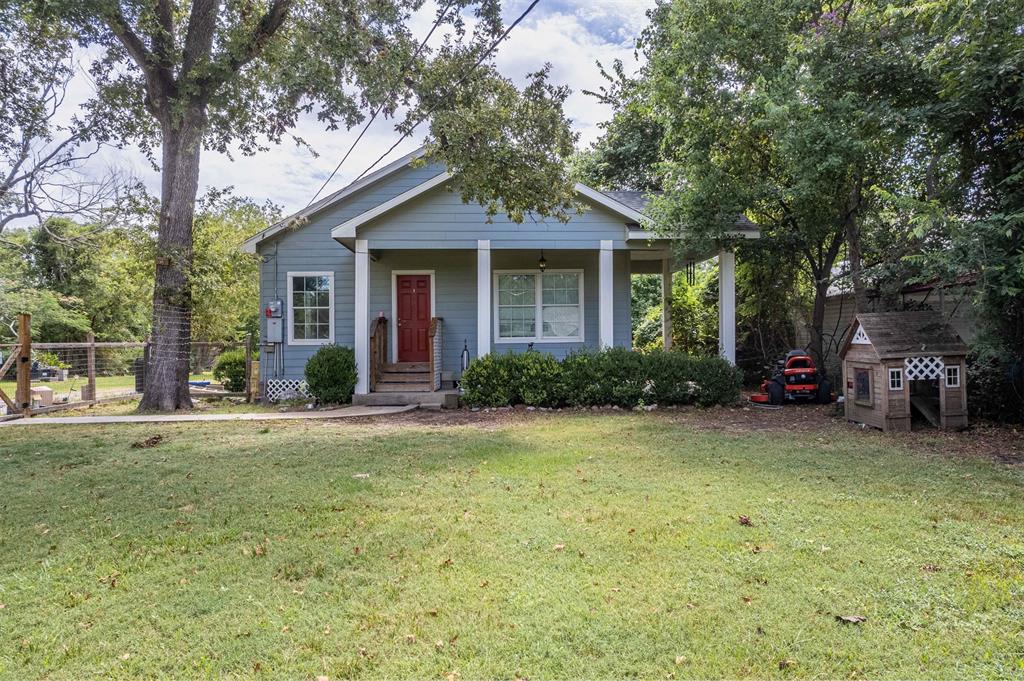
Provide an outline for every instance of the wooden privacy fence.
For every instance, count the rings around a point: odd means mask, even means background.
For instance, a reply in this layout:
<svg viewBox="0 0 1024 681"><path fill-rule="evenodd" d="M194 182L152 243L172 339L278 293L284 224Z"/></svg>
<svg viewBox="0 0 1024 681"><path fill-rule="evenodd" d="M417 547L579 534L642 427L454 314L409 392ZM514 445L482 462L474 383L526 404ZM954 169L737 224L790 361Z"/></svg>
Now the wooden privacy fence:
<svg viewBox="0 0 1024 681"><path fill-rule="evenodd" d="M146 367L152 344L142 341L97 341L91 332L84 342L34 343L31 339L31 321L29 315L19 315L17 342L0 346L0 413L25 415L135 396L144 391ZM243 396L248 400L252 400L257 370L250 353L245 353L244 389L240 392L228 392L214 381L209 374L218 356L224 351L252 347L248 340L241 343L192 341L190 352L190 382L194 396Z"/></svg>

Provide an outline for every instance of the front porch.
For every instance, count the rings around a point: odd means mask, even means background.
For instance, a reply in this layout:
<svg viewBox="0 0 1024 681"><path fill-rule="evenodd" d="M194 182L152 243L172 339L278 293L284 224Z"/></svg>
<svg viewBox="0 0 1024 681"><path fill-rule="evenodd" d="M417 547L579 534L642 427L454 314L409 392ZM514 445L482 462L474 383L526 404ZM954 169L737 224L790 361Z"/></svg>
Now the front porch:
<svg viewBox="0 0 1024 681"><path fill-rule="evenodd" d="M492 352L520 352L532 349L562 358L575 350L631 346L631 274L661 272L663 284L662 330L666 348L671 348L671 275L693 261L675 256L670 243L645 237L626 241L601 240L588 249L574 243L571 248L523 248L523 244L479 240L473 248L376 248L372 240L354 239L354 300L353 335L358 375L354 399L355 404L421 404L427 406L453 406L458 402L454 384L469 361ZM735 361L735 265L732 250L722 249L718 254L720 265L720 347L723 358Z"/></svg>

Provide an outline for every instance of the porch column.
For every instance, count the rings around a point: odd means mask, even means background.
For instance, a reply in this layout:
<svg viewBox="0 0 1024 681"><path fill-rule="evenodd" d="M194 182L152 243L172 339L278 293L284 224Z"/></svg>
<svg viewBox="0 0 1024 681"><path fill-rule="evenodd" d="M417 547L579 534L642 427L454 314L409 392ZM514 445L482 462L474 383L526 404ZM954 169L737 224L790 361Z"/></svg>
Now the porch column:
<svg viewBox="0 0 1024 681"><path fill-rule="evenodd" d="M672 346L672 310L671 306L672 298L672 280L671 255L668 255L662 262L662 324L663 346L665 350L670 350Z"/></svg>
<svg viewBox="0 0 1024 681"><path fill-rule="evenodd" d="M735 256L731 249L722 248L719 252L719 347L720 355L734 365L736 358L735 268Z"/></svg>
<svg viewBox="0 0 1024 681"><path fill-rule="evenodd" d="M613 275L613 261L614 253L612 240L602 240L600 246L599 271L599 342L601 348L613 347L614 340L613 300L614 296Z"/></svg>
<svg viewBox="0 0 1024 681"><path fill-rule="evenodd" d="M354 350L357 372L357 381L355 389L355 393L360 395L369 393L369 324L368 315L369 261L367 240L358 238L355 242L354 320Z"/></svg>
<svg viewBox="0 0 1024 681"><path fill-rule="evenodd" d="M491 253L489 240L478 240L477 255L477 357L483 357L491 352L491 311L492 307L491 300Z"/></svg>

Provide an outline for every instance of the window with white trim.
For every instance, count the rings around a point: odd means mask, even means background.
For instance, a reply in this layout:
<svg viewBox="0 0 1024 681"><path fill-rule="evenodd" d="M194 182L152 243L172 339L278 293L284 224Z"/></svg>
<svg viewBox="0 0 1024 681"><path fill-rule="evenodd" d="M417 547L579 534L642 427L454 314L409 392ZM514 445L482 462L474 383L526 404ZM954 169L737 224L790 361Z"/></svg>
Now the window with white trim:
<svg viewBox="0 0 1024 681"><path fill-rule="evenodd" d="M332 272L288 272L289 320L289 343L299 345L305 344L310 345L327 344L333 342L334 332L334 322L333 295L334 277Z"/></svg>
<svg viewBox="0 0 1024 681"><path fill-rule="evenodd" d="M888 371L889 389L893 391L901 391L903 388L903 372L902 368L890 368Z"/></svg>
<svg viewBox="0 0 1024 681"><path fill-rule="evenodd" d="M583 272L579 270L555 270L541 273L534 271L495 272L496 341L552 342L557 341L583 341Z"/></svg>
<svg viewBox="0 0 1024 681"><path fill-rule="evenodd" d="M949 388L956 388L960 387L960 369L959 365L945 366L945 385Z"/></svg>

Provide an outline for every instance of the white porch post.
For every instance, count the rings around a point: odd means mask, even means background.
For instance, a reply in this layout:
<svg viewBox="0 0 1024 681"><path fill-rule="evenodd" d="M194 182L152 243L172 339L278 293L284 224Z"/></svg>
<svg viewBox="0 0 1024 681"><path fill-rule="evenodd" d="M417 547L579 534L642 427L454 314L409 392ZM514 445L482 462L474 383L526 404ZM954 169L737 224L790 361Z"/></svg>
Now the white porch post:
<svg viewBox="0 0 1024 681"><path fill-rule="evenodd" d="M668 255L662 262L662 324L663 346L665 350L670 350L672 346L672 320L671 316L672 312L671 304L672 300L672 280L671 255Z"/></svg>
<svg viewBox="0 0 1024 681"><path fill-rule="evenodd" d="M736 360L736 325L735 256L731 249L722 248L719 252L719 345L720 355L734 365Z"/></svg>
<svg viewBox="0 0 1024 681"><path fill-rule="evenodd" d="M613 261L614 253L612 240L602 240L600 246L599 271L599 340L601 348L613 347L614 341L614 329L613 306L614 291L613 280Z"/></svg>
<svg viewBox="0 0 1024 681"><path fill-rule="evenodd" d="M368 335L369 323L368 317L369 259L366 239L356 239L355 244L354 322L354 351L357 368L357 381L354 393L362 395L369 393L369 339Z"/></svg>
<svg viewBox="0 0 1024 681"><path fill-rule="evenodd" d="M491 352L491 306L491 253L489 240L478 240L477 257L477 357L483 357Z"/></svg>

